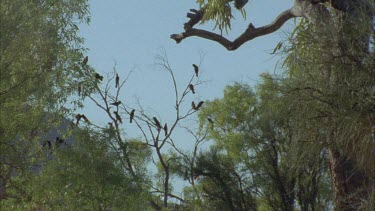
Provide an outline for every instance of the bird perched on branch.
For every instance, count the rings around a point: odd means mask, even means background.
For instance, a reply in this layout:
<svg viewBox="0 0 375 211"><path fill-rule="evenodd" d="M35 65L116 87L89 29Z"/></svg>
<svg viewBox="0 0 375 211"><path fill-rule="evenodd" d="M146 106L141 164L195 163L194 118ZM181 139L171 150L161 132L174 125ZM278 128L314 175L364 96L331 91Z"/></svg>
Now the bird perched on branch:
<svg viewBox="0 0 375 211"><path fill-rule="evenodd" d="M56 137L56 142L54 143L59 144L60 144L64 142L65 140L66 139L61 139L58 137Z"/></svg>
<svg viewBox="0 0 375 211"><path fill-rule="evenodd" d="M82 114L81 115L81 116L84 120L86 123L90 123L90 122L86 116Z"/></svg>
<svg viewBox="0 0 375 211"><path fill-rule="evenodd" d="M117 102L110 103L110 105L118 106L123 102L119 101L115 101Z"/></svg>
<svg viewBox="0 0 375 211"><path fill-rule="evenodd" d="M198 77L199 69L197 65L196 64L192 64L192 66L194 67L194 71L197 78Z"/></svg>
<svg viewBox="0 0 375 211"><path fill-rule="evenodd" d="M193 85L191 84L189 84L189 89L193 92L191 93L195 94L195 90Z"/></svg>
<svg viewBox="0 0 375 211"><path fill-rule="evenodd" d="M166 137L168 134L168 128L167 123L165 123L164 128L163 127L165 134Z"/></svg>
<svg viewBox="0 0 375 211"><path fill-rule="evenodd" d="M241 9L245 6L248 1L249 0L235 0L234 5L237 9Z"/></svg>
<svg viewBox="0 0 375 211"><path fill-rule="evenodd" d="M86 116L82 114L77 114L75 117L77 121L76 120L76 125L79 125L80 120L83 119L85 119L83 120L87 123L91 123L90 122Z"/></svg>
<svg viewBox="0 0 375 211"><path fill-rule="evenodd" d="M118 88L119 84L119 76L116 72L115 84L115 88Z"/></svg>
<svg viewBox="0 0 375 211"><path fill-rule="evenodd" d="M156 127L157 125L158 130L159 132L162 127L160 123L156 117L153 117L153 119L155 123Z"/></svg>
<svg viewBox="0 0 375 211"><path fill-rule="evenodd" d="M195 110L199 110L202 106L204 102L202 101L200 101L197 105Z"/></svg>
<svg viewBox="0 0 375 211"><path fill-rule="evenodd" d="M114 129L113 123L112 122L108 122L109 127L112 132Z"/></svg>
<svg viewBox="0 0 375 211"><path fill-rule="evenodd" d="M48 144L48 148L51 149L52 146L51 141L47 140L43 143L43 147L47 146L45 145Z"/></svg>
<svg viewBox="0 0 375 211"><path fill-rule="evenodd" d="M194 101L192 101L191 106L193 110L196 110L196 106Z"/></svg>
<svg viewBox="0 0 375 211"><path fill-rule="evenodd" d="M76 125L78 126L81 118L82 118L81 114L78 114L75 116L76 120Z"/></svg>
<svg viewBox="0 0 375 211"><path fill-rule="evenodd" d="M78 95L81 96L82 86L82 84L78 84L78 88L77 92L78 90Z"/></svg>
<svg viewBox="0 0 375 211"><path fill-rule="evenodd" d="M83 59L82 63L82 67L86 66L88 62L88 56L87 56Z"/></svg>
<svg viewBox="0 0 375 211"><path fill-rule="evenodd" d="M94 74L95 78L96 79L102 81L103 81L103 76L99 75L101 74L96 73Z"/></svg>
<svg viewBox="0 0 375 211"><path fill-rule="evenodd" d="M120 116L117 111L113 111L113 113L114 113L117 120L122 124L123 122L122 123L122 118Z"/></svg>
<svg viewBox="0 0 375 211"><path fill-rule="evenodd" d="M135 111L135 109L133 109L130 113L130 123L132 123L134 117Z"/></svg>

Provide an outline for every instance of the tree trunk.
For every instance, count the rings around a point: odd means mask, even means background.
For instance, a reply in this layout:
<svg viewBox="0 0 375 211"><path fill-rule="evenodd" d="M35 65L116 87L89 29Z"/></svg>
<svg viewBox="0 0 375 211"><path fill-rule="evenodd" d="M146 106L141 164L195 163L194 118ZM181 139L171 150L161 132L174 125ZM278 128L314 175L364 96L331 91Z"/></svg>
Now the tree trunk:
<svg viewBox="0 0 375 211"><path fill-rule="evenodd" d="M169 168L166 168L165 171L166 176L165 174L164 188L164 207L168 207L168 202L169 186Z"/></svg>
<svg viewBox="0 0 375 211"><path fill-rule="evenodd" d="M332 180L333 189L334 197L335 210L339 211L348 210L359 210L361 206L361 200L368 198L370 184L368 178L362 170L357 169L355 163L351 160L344 156L337 150L331 147L329 150L329 164Z"/></svg>

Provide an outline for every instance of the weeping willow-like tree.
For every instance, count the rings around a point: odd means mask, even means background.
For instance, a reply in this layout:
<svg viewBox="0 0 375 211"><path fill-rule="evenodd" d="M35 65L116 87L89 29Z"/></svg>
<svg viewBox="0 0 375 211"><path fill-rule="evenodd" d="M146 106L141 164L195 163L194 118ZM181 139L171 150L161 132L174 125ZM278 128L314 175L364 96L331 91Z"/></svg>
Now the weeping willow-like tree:
<svg viewBox="0 0 375 211"><path fill-rule="evenodd" d="M279 81L275 87L285 98L285 102L290 107L291 127L295 135L293 141L305 139L313 141L314 145L323 150L309 152L321 154L324 150L328 153L329 169L331 175L335 210L354 210L366 208L373 209L375 160L374 155L373 128L375 124L375 98L374 11L374 2L370 0L353 1L349 0L295 0L293 7L283 12L270 24L260 27L256 27L250 23L243 33L232 41L221 35L208 30L198 29L194 25L210 20L215 20L219 28L230 29L231 11L233 7L233 1L221 1L209 0L200 2L200 10L192 10L188 15L190 20L184 24L184 32L170 36L178 43L189 37L198 37L219 43L228 50L235 50L252 39L272 33L279 29L284 23L293 18L300 18L288 41L283 44L278 44L277 49L282 49L286 58L283 63L281 76L276 77ZM248 1L234 1L234 6L240 2L244 3ZM235 7L242 11L244 7Z"/></svg>
<svg viewBox="0 0 375 211"><path fill-rule="evenodd" d="M23 186L21 194L11 189L12 193L19 197L10 197L2 202L0 206L2 210L98 210L146 210L149 204L144 202L151 196L145 190L145 183L142 177L135 178L128 174L124 173L124 169L118 164L119 160L115 152L108 143L108 133L85 129L83 130L75 130L74 135L74 143L58 145L53 144L52 150L42 150L51 154L53 159L44 159L46 162L39 163L42 167L39 173L28 173L29 178L26 182L23 178L13 178L12 182ZM144 161L148 156L139 156Z"/></svg>
<svg viewBox="0 0 375 211"><path fill-rule="evenodd" d="M86 0L70 1L36 1L2 0L0 10L0 55L0 148L0 198L5 199L12 196L8 190L22 187L15 187L10 180L16 176L22 177L28 168L35 163L35 157L39 149L38 136L48 131L50 127L60 120L62 115L70 113L74 107L81 106L79 99L75 94L80 86L85 88L81 89L80 96L86 95L91 91L89 67L82 63L84 49L82 45L84 39L77 35L79 23L87 23L89 19L88 5ZM67 105L68 100L74 103L74 106Z"/></svg>
<svg viewBox="0 0 375 211"><path fill-rule="evenodd" d="M208 102L199 115L202 128L214 142L210 150L201 152L197 157L192 170L194 176L199 179L193 185L203 193L201 199L208 208L232 210L292 210L298 207L305 210L329 209L332 203L331 192L329 185L330 180L326 164L327 153L322 148L312 137L303 137L293 127L294 120L290 114L291 109L287 103L288 96L282 94L277 88L280 82L267 75L263 75L263 81L254 92L248 85L238 84L226 87L223 98ZM211 119L212 123L207 121L207 117Z"/></svg>

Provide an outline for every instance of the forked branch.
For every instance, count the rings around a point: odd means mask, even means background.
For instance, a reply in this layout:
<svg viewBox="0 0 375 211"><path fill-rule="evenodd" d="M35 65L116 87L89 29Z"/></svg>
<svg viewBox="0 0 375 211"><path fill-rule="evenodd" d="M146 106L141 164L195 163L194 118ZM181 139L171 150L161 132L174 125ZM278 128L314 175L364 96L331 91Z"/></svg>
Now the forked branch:
<svg viewBox="0 0 375 211"><path fill-rule="evenodd" d="M188 13L188 17L191 19L185 24L185 32L178 34L172 34L171 37L173 39L179 44L184 38L195 36L214 41L222 45L228 50L232 51L237 49L246 42L251 40L257 37L266 35L272 33L276 31L287 21L292 18L297 17L292 9L288 9L280 14L272 23L265 26L259 27L258 28L254 27L252 23L250 23L245 31L237 38L233 41L231 41L219 34L214 33L209 31L198 29L192 27L201 20L203 16L204 12L200 10L199 11L191 10L196 14Z"/></svg>

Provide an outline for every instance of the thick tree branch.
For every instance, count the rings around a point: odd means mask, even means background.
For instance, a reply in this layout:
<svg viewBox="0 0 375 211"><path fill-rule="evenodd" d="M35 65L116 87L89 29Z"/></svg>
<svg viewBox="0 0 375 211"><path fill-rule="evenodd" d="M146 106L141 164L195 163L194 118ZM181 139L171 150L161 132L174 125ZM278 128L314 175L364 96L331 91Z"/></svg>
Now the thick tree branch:
<svg viewBox="0 0 375 211"><path fill-rule="evenodd" d="M191 14L191 20L187 23L185 23L185 29L186 31L180 34L172 34L171 37L173 39L178 43L179 43L184 39L188 37L195 36L203 38L217 42L223 46L228 50L232 51L238 49L242 44L255 38L261 36L266 35L272 33L276 31L287 21L292 18L297 17L295 12L292 8L281 13L272 23L262 27L256 28L250 23L245 32L233 41L231 41L220 35L209 31L197 29L192 28L193 25L197 23L197 18L201 18L203 16L203 12L197 11L195 16Z"/></svg>

